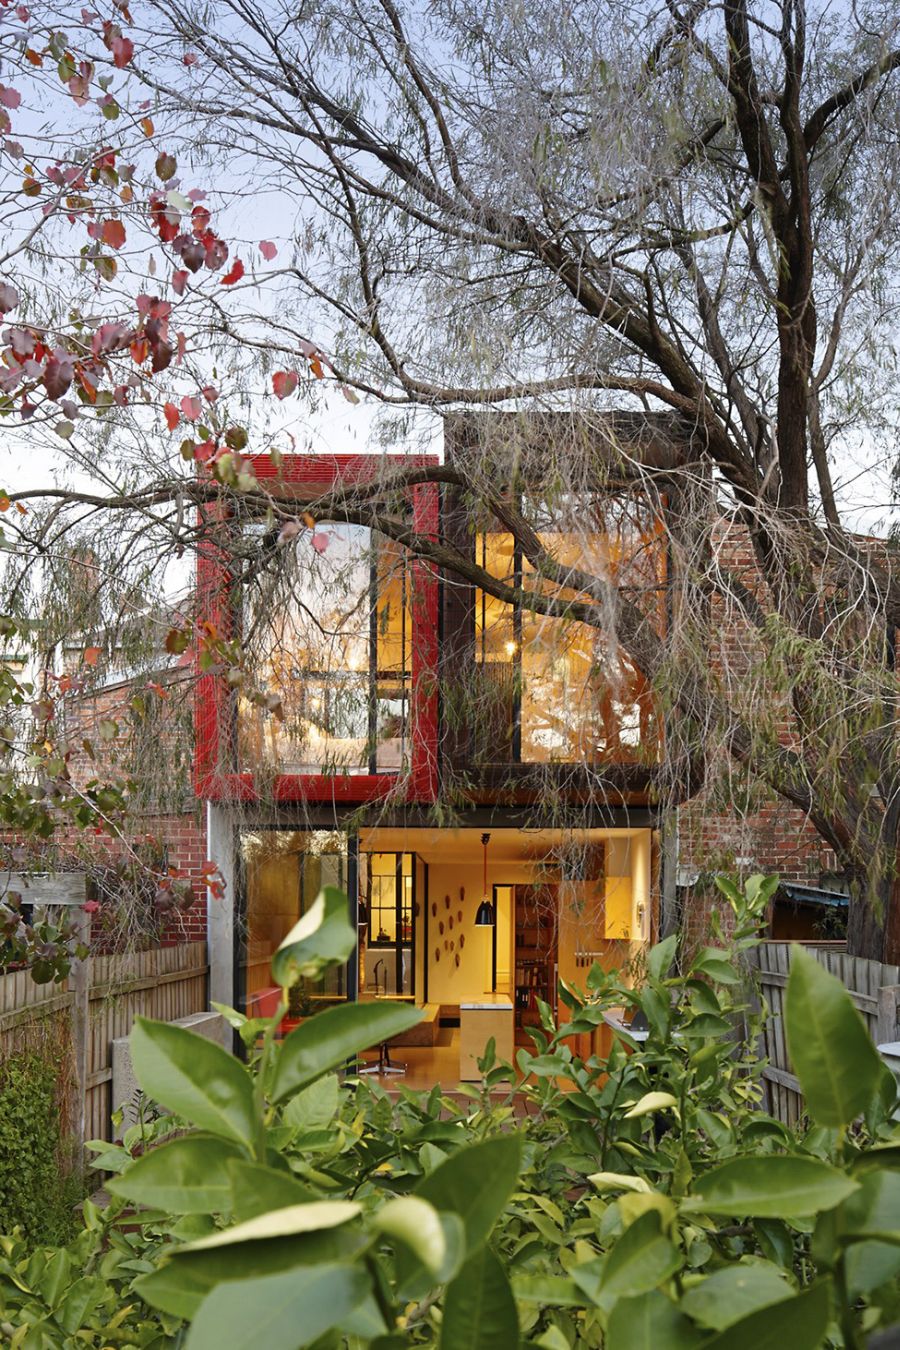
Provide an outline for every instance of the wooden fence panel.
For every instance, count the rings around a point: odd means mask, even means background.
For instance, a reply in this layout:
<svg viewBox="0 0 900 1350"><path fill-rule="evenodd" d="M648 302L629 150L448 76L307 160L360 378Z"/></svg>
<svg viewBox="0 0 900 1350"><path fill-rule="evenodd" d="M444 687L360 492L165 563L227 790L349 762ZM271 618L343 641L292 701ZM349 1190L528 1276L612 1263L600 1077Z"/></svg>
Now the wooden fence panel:
<svg viewBox="0 0 900 1350"><path fill-rule="evenodd" d="M748 953L751 964L756 967L760 986L760 994L770 1013L763 1030L760 1049L767 1062L763 1077L766 1093L765 1109L787 1125L795 1124L803 1112L803 1099L789 1060L784 1025L784 997L793 954L801 945L844 984L876 1044L900 1039L900 968L847 955L838 944L806 944L768 941Z"/></svg>
<svg viewBox="0 0 900 1350"><path fill-rule="evenodd" d="M111 1041L128 1035L138 1014L170 1022L207 1009L207 945L202 941L126 955L100 955L87 959L86 1059L84 1089L84 1138L110 1138L110 1115L117 1103L111 1103ZM37 985L25 970L0 975L0 1058L36 1043L43 1018L60 1018L74 1025L76 993L71 980L58 985Z"/></svg>

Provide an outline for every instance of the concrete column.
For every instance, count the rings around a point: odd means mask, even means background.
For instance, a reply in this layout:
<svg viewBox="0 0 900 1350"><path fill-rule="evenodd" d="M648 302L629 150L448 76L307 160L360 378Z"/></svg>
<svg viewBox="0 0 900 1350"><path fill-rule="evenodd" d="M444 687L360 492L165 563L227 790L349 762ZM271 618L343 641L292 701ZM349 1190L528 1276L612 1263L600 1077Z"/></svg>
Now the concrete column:
<svg viewBox="0 0 900 1350"><path fill-rule="evenodd" d="M235 853L236 849L236 828L232 813L226 808L207 801L206 810L207 858L215 863L225 883L224 897L218 899L208 893L207 902L207 937L209 972L209 1001L235 1006L238 992L235 987L236 931L237 910Z"/></svg>

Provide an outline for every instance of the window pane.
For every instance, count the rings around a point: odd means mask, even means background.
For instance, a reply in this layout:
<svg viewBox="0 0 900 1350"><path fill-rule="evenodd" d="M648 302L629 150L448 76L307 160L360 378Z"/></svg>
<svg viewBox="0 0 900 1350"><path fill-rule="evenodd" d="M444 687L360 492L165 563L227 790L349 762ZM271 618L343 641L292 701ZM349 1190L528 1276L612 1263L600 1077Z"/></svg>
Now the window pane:
<svg viewBox="0 0 900 1350"><path fill-rule="evenodd" d="M303 530L289 546L273 545L258 527L247 533L263 563L245 589L244 640L261 688L278 707L264 708L245 694L238 701L238 748L240 768L285 773L357 774L398 771L406 767L411 676L408 566L404 551L359 526L337 523Z"/></svg>
<svg viewBox="0 0 900 1350"><path fill-rule="evenodd" d="M348 865L345 836L337 831L243 831L240 842L246 889L246 925L244 951L244 1004L251 1015L269 1016L277 1006L279 993L271 978L271 959L278 947L324 886L333 886L346 891L348 884ZM318 981L302 981L291 997L291 1015L304 1016L347 998L346 966L330 970Z"/></svg>

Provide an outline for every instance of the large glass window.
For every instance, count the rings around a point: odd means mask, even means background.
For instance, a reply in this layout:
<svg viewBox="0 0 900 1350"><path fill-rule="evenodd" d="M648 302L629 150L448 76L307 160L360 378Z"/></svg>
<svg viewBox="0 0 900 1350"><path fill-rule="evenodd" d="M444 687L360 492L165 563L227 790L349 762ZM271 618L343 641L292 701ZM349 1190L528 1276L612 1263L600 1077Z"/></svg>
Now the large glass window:
<svg viewBox="0 0 900 1350"><path fill-rule="evenodd" d="M478 704L476 711L485 757L492 762L565 763L635 760L652 748L656 734L649 687L622 649L601 629L578 621L545 616L524 605L506 604L478 588L475 593L475 652ZM621 535L541 530L540 539L560 566L615 579L621 585L625 549ZM542 584L508 532L486 531L476 535L476 561L489 573L513 587L539 590ZM562 599L575 598L578 591L554 588L550 592ZM632 544L629 565L633 565L635 550ZM651 588L659 583L650 571Z"/></svg>
<svg viewBox="0 0 900 1350"><path fill-rule="evenodd" d="M348 891L350 882L346 835L334 831L243 830L240 843L245 892L245 930L243 936L243 989L246 1009L253 1015L272 1015L280 994L271 979L271 959L280 944L326 885ZM291 994L291 1014L301 1017L348 998L347 972L344 966L329 970L319 981L303 981Z"/></svg>
<svg viewBox="0 0 900 1350"><path fill-rule="evenodd" d="M360 912L367 922L367 943L364 991L378 995L410 995L415 993L415 970L413 960L416 908L414 856L410 853L374 852L360 854Z"/></svg>
<svg viewBox="0 0 900 1350"><path fill-rule="evenodd" d="M411 688L411 618L410 567L401 547L363 527L337 523L302 529L289 543L274 543L259 526L249 534L257 557L245 573L243 616L245 646L252 657L252 666L272 705L263 707L244 696L239 698L238 737L240 767L289 774L366 774L398 772L407 766L409 749L409 704Z"/></svg>

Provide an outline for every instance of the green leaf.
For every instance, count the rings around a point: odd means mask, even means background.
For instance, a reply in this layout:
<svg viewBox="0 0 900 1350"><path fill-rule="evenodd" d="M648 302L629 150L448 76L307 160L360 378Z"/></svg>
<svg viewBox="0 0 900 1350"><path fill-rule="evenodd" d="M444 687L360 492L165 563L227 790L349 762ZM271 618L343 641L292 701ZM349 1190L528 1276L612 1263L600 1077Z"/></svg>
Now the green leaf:
<svg viewBox="0 0 900 1350"><path fill-rule="evenodd" d="M623 1118L627 1120L644 1116L665 1109L678 1108L677 1100L671 1093L655 1091L646 1094L642 1097L625 1113Z"/></svg>
<svg viewBox="0 0 900 1350"><path fill-rule="evenodd" d="M192 1134L155 1147L132 1163L123 1174L108 1181L105 1186L111 1193L148 1207L166 1209L177 1214L201 1213L210 1214L230 1211L232 1203L232 1187L228 1164L242 1155L234 1145L215 1137Z"/></svg>
<svg viewBox="0 0 900 1350"><path fill-rule="evenodd" d="M762 1309L732 1324L711 1339L703 1343L703 1350L786 1350L820 1350L831 1316L830 1281L821 1281L793 1297Z"/></svg>
<svg viewBox="0 0 900 1350"><path fill-rule="evenodd" d="M735 1265L718 1270L685 1293L680 1306L693 1320L710 1329L719 1331L757 1310L791 1297L796 1293L778 1267L768 1264L758 1263L751 1265Z"/></svg>
<svg viewBox="0 0 900 1350"><path fill-rule="evenodd" d="M638 1297L618 1300L608 1320L605 1344L606 1350L693 1350L701 1343L701 1335L671 1301L661 1292L654 1290Z"/></svg>
<svg viewBox="0 0 900 1350"><path fill-rule="evenodd" d="M842 1172L828 1164L813 1158L774 1155L734 1159L706 1173L695 1181L691 1197L681 1203L681 1211L756 1218L790 1218L810 1216L837 1206L858 1188L858 1184Z"/></svg>
<svg viewBox="0 0 900 1350"><path fill-rule="evenodd" d="M853 1243L846 1252L845 1267L848 1293L852 1299L858 1297L896 1280L900 1270L900 1246L871 1240Z"/></svg>
<svg viewBox="0 0 900 1350"><path fill-rule="evenodd" d="M528 1304L536 1304L542 1307L561 1306L584 1307L586 1302L584 1294L578 1285L570 1278L559 1276L513 1276L513 1289L517 1301Z"/></svg>
<svg viewBox="0 0 900 1350"><path fill-rule="evenodd" d="M176 1259L187 1253L210 1250L219 1247L305 1233L340 1226L357 1216L361 1211L361 1206L355 1202L343 1200L327 1200L291 1205L265 1213L176 1249L171 1253Z"/></svg>
<svg viewBox="0 0 900 1350"><path fill-rule="evenodd" d="M169 1249L179 1253L177 1259L165 1259L153 1273L139 1278L134 1285L135 1290L150 1306L187 1320L191 1319L210 1290L227 1280L244 1280L303 1267L355 1260L370 1240L366 1234L346 1226L291 1236L241 1243L206 1250L185 1252L183 1247Z"/></svg>
<svg viewBox="0 0 900 1350"><path fill-rule="evenodd" d="M316 979L328 968L345 962L355 948L357 935L349 920L349 902L346 894L334 887L325 887L318 895L309 909L290 931L274 954L271 967L274 980L283 988L293 987L302 979Z"/></svg>
<svg viewBox="0 0 900 1350"><path fill-rule="evenodd" d="M485 1242L515 1187L521 1166L522 1140L518 1134L502 1135L465 1147L450 1157L416 1187L415 1194L439 1211L456 1213L463 1222L467 1250L470 1254Z"/></svg>
<svg viewBox="0 0 900 1350"><path fill-rule="evenodd" d="M631 1224L609 1253L604 1264L599 1286L604 1296L630 1297L650 1291L671 1277L681 1265L681 1256L672 1242L662 1232L661 1217L657 1210L649 1210ZM577 1280L577 1266L571 1273Z"/></svg>
<svg viewBox="0 0 900 1350"><path fill-rule="evenodd" d="M221 1284L202 1302L186 1339L187 1350L259 1350L296 1350L299 1344L310 1345L363 1301L369 1290L369 1280L363 1268L346 1265L325 1265Z"/></svg>
<svg viewBox="0 0 900 1350"><path fill-rule="evenodd" d="M447 1239L438 1213L433 1206L419 1197L410 1195L401 1197L388 1202L372 1218L372 1229L405 1244L432 1275L439 1276L447 1256Z"/></svg>
<svg viewBox="0 0 900 1350"><path fill-rule="evenodd" d="M134 1070L141 1088L156 1101L201 1128L249 1146L254 1138L256 1123L251 1082L246 1070L235 1058L213 1042L177 1026L138 1017L131 1032L130 1042Z"/></svg>
<svg viewBox="0 0 900 1350"><path fill-rule="evenodd" d="M447 1288L444 1300L440 1342L440 1350L512 1350L519 1344L519 1329L516 1305L505 1270L491 1250L486 1245L467 1261L457 1276Z"/></svg>
<svg viewBox="0 0 900 1350"><path fill-rule="evenodd" d="M738 983L741 978L740 973L735 970L724 950L717 948L704 948L695 959L692 965L692 971L702 973L718 983L727 984Z"/></svg>
<svg viewBox="0 0 900 1350"><path fill-rule="evenodd" d="M794 950L786 991L785 1024L789 1053L811 1116L820 1125L835 1127L847 1126L866 1109L879 1089L883 1065L863 1020L841 982L801 947Z"/></svg>
<svg viewBox="0 0 900 1350"><path fill-rule="evenodd" d="M316 1079L340 1066L363 1051L416 1025L423 1016L422 1011L409 1005L375 1001L345 1004L319 1013L293 1030L281 1044L273 1078L272 1099L277 1102L306 1087Z"/></svg>
<svg viewBox="0 0 900 1350"><path fill-rule="evenodd" d="M648 975L655 980L659 980L665 977L675 957L678 941L678 933L671 935L653 947L648 954L647 963Z"/></svg>
<svg viewBox="0 0 900 1350"><path fill-rule="evenodd" d="M339 1105L339 1084L337 1076L332 1074L319 1080L290 1099L284 1111L284 1120L286 1124L306 1131L319 1129L330 1124L337 1113Z"/></svg>
<svg viewBox="0 0 900 1350"><path fill-rule="evenodd" d="M231 1162L227 1169L231 1183L232 1209L237 1221L242 1222L273 1210L299 1204L311 1203L316 1198L316 1194L304 1186L289 1173L246 1161Z"/></svg>

